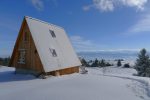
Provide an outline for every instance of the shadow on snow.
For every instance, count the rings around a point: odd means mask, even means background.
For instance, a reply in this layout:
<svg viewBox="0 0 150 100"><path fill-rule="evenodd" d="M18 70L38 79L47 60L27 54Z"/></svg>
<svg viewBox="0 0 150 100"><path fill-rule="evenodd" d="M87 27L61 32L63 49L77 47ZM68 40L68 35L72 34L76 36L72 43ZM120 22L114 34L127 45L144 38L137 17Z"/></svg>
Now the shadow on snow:
<svg viewBox="0 0 150 100"><path fill-rule="evenodd" d="M31 75L19 74L15 74L15 71L3 71L5 72L0 72L0 82L7 82L18 81L22 81L31 80L35 79L35 77Z"/></svg>

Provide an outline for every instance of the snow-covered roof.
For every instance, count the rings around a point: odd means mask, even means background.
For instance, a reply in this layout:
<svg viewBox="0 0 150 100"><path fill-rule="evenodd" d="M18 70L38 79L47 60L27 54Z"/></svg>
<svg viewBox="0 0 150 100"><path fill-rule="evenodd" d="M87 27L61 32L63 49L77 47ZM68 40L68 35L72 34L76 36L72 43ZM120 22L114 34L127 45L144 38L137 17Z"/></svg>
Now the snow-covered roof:
<svg viewBox="0 0 150 100"><path fill-rule="evenodd" d="M67 35L64 29L61 27L51 24L48 23L37 19L26 16L25 19L29 28L33 39L38 52L45 71L46 72L52 71L60 69L72 67L76 66L80 66L81 64L75 52ZM51 50L54 49L55 49L57 56L55 57L53 56ZM50 31L54 31L54 34L57 36L53 38L50 32Z"/></svg>

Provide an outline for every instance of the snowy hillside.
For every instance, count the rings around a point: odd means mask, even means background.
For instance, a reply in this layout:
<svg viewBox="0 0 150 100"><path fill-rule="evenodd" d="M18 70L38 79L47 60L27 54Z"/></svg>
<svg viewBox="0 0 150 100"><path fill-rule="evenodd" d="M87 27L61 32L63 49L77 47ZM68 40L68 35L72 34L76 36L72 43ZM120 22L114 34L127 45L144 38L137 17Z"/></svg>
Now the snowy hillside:
<svg viewBox="0 0 150 100"><path fill-rule="evenodd" d="M80 74L76 73L76 74L62 76L56 77L50 77L46 79L37 79L32 76L28 75L15 75L14 72L14 68L2 67L0 69L0 100L150 100L150 79L148 78L133 76L131 75L137 72L133 69L131 69L112 67L108 67L104 69L100 68L87 68L89 72L88 74Z"/></svg>

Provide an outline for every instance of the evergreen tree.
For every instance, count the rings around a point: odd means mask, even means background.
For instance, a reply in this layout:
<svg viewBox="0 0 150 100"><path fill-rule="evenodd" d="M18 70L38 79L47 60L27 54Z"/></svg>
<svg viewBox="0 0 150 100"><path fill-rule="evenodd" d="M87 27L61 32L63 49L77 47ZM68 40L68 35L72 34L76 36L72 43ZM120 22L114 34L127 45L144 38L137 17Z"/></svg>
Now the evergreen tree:
<svg viewBox="0 0 150 100"><path fill-rule="evenodd" d="M3 59L1 57L0 59L0 65L2 65L2 63Z"/></svg>
<svg viewBox="0 0 150 100"><path fill-rule="evenodd" d="M101 68L102 67L105 67L106 65L105 60L103 58L100 63Z"/></svg>
<svg viewBox="0 0 150 100"><path fill-rule="evenodd" d="M82 66L90 67L89 66L89 65L85 59L83 57L81 60Z"/></svg>
<svg viewBox="0 0 150 100"><path fill-rule="evenodd" d="M117 63L117 65L119 68L122 64L121 65L121 60L119 59Z"/></svg>
<svg viewBox="0 0 150 100"><path fill-rule="evenodd" d="M6 58L0 58L0 65L7 66L8 66L10 59L10 57Z"/></svg>
<svg viewBox="0 0 150 100"><path fill-rule="evenodd" d="M139 54L138 57L138 59L136 61L135 68L137 71L139 76L141 76L146 77L144 76L150 77L150 62L149 55L147 53L146 49L142 49Z"/></svg>
<svg viewBox="0 0 150 100"><path fill-rule="evenodd" d="M98 67L99 65L99 60L98 62L97 57L93 63L92 63L91 67Z"/></svg>
<svg viewBox="0 0 150 100"><path fill-rule="evenodd" d="M92 63L93 61L94 60L89 60L88 63Z"/></svg>

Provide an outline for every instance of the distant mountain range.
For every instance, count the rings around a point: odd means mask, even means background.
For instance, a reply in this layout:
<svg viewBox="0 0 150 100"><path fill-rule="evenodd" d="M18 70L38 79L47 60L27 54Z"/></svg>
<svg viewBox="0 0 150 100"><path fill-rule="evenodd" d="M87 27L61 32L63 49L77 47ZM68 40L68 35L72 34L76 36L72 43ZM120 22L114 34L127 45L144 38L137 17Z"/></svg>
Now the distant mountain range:
<svg viewBox="0 0 150 100"><path fill-rule="evenodd" d="M88 60L91 60L96 58L99 59L113 60L118 59L124 59L131 60L129 59L134 60L137 58L138 52L139 51L131 51L123 50L121 51L91 51L93 52L89 51L82 51L77 53L79 57L81 57L82 59L82 57Z"/></svg>

